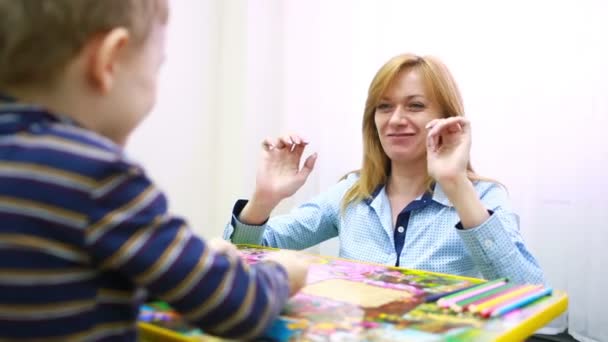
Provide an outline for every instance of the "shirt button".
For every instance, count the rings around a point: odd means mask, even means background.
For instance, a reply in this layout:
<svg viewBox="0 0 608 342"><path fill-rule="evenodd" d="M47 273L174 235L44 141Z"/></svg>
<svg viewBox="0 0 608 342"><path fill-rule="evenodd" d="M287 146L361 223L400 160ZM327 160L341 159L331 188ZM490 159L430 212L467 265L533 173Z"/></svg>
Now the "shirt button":
<svg viewBox="0 0 608 342"><path fill-rule="evenodd" d="M484 243L487 249L488 248L492 248L494 244L493 244L492 240L485 240Z"/></svg>
<svg viewBox="0 0 608 342"><path fill-rule="evenodd" d="M402 234L405 230L403 226L399 226L397 229L398 232Z"/></svg>

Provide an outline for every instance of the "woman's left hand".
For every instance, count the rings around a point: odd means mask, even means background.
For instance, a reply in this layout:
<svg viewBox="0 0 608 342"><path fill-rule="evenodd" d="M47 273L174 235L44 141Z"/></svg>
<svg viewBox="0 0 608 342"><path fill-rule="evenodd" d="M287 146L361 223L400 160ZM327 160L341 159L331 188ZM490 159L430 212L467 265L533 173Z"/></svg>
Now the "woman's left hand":
<svg viewBox="0 0 608 342"><path fill-rule="evenodd" d="M427 168L430 176L435 179L438 183L448 182L462 177L466 177L467 167L470 158L471 136L470 122L465 118L461 116L433 120L425 126L428 131L427 138Z"/></svg>

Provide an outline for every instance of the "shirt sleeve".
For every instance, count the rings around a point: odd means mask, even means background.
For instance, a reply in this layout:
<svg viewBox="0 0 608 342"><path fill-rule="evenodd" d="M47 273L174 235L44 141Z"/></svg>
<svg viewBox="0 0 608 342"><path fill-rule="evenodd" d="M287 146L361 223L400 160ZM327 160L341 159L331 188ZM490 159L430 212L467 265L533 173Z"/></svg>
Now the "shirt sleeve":
<svg viewBox="0 0 608 342"><path fill-rule="evenodd" d="M488 183L489 187L479 197L490 213L489 218L479 226L464 230L460 222L456 226L458 232L469 252L474 262L485 279L492 279L506 277L511 281L518 283L540 284L545 283L544 275L537 261L526 247L520 233L518 216L510 207L507 193L503 187L495 183Z"/></svg>
<svg viewBox="0 0 608 342"><path fill-rule="evenodd" d="M203 240L194 235L184 221L167 213L167 202L165 197L138 168L131 167L127 170L113 170L113 175L91 195L92 201L90 224L85 233L86 244L99 268L117 272L131 280L138 286L146 288L152 295L168 302L189 321L211 334L238 339L248 339L259 335L265 331L283 308L289 296L288 278L285 270L277 264L265 263L249 267L239 259L230 258L213 252Z"/></svg>
<svg viewBox="0 0 608 342"><path fill-rule="evenodd" d="M262 226L251 225L241 222L238 218L247 201L243 200L237 201L234 207L231 220L224 230L224 238L238 244L253 244L285 249L304 249L312 246L339 235L341 201L345 193L355 182L357 176L349 176L318 196L294 209L288 214L271 217Z"/></svg>

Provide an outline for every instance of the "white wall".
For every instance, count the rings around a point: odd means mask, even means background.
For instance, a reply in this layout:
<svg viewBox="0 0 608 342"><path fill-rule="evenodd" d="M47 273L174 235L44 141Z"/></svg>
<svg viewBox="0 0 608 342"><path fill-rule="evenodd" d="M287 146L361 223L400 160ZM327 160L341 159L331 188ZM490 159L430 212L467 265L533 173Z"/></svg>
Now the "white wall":
<svg viewBox="0 0 608 342"><path fill-rule="evenodd" d="M168 34L167 59L162 71L157 106L150 116L129 140L128 151L147 168L150 175L166 192L173 212L186 218L197 233L207 238L220 236L230 217L230 211L236 197L242 195L245 182L243 173L253 174L244 170L246 138L243 119L245 111L246 61L245 51L246 9L240 0L182 0L171 2L171 16Z"/></svg>
<svg viewBox="0 0 608 342"><path fill-rule="evenodd" d="M538 258L552 284L569 292L571 299L571 332L578 337L589 340L608 340L607 321L599 310L608 300L599 294L601 283L607 280L600 270L608 258L604 250L608 237L608 205L601 195L608 192L608 184L604 175L608 165L608 145L603 140L608 114L606 51L608 47L607 3L597 1L514 1L507 2L473 1L294 1L284 1L286 23L283 33L290 45L285 46L285 73L301 82L288 83L283 91L293 107L284 114L300 122L302 130L317 128L320 133L320 157L317 175L321 190L334 182L341 174L358 166L361 156L360 123L367 86L376 70L391 56L405 52L435 55L443 59L453 72L462 90L467 114L473 122L474 141L472 160L478 172L507 184L515 207L521 215L522 231L529 247ZM337 241L322 245L321 254L337 253ZM317 120L310 119L309 107L316 115Z"/></svg>
<svg viewBox="0 0 608 342"><path fill-rule="evenodd" d="M343 173L359 167L361 156L360 122L368 84L379 66L395 54L406 52L435 55L443 59L455 76L464 96L466 112L473 122L473 163L479 173L504 182L521 217L522 234L545 270L550 282L570 295L570 329L577 337L590 341L608 341L608 316L598 311L608 305L599 285L608 281L602 273L608 261L608 202L604 199L608 190L608 147L604 131L608 124L608 4L603 0L472 1L306 0L174 0L168 62L164 71L160 102L152 118L136 133L130 148L171 196L174 210L188 217L200 233L208 237L220 234L234 200L252 192L259 142L265 137L295 131L311 139L311 151L320 152L317 166L305 188L278 211L283 211L336 182ZM335 241L321 246L321 253L330 254L337 252Z"/></svg>
<svg viewBox="0 0 608 342"><path fill-rule="evenodd" d="M130 139L127 150L146 167L150 175L168 194L170 206L176 213L186 216L198 232L203 232L213 199L208 197L209 190L213 184L211 177L214 171L208 161L212 151L212 129L211 124L215 118L210 114L217 105L216 74L217 54L209 52L216 51L219 40L215 4L210 1L189 1L177 2L173 1L167 46L167 60L161 72L158 102L156 108Z"/></svg>

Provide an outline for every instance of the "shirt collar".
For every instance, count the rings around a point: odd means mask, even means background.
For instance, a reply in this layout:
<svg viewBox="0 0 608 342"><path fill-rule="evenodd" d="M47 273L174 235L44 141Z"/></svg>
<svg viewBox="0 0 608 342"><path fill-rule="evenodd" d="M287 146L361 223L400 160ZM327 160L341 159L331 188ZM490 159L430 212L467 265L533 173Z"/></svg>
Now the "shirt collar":
<svg viewBox="0 0 608 342"><path fill-rule="evenodd" d="M453 207L453 205L451 201L450 201L445 193L439 184L435 183L434 184L434 188L432 200L444 206L449 207Z"/></svg>
<svg viewBox="0 0 608 342"><path fill-rule="evenodd" d="M77 122L68 116L51 113L41 106L17 102L13 97L0 93L0 121L2 122L17 121L26 124L30 124L43 121L61 123L73 126L80 126Z"/></svg>
<svg viewBox="0 0 608 342"><path fill-rule="evenodd" d="M432 192L427 190L424 194L418 197L417 200L424 199L430 199L437 203L447 207L453 207L453 205L439 184L433 183L431 186ZM369 197L367 197L364 201L367 205L372 206L374 202L383 196L378 196L380 193L385 192L385 184L379 184Z"/></svg>
<svg viewBox="0 0 608 342"><path fill-rule="evenodd" d="M9 103L17 101L13 97L8 95L1 92L0 93L0 103L3 102L7 102Z"/></svg>

